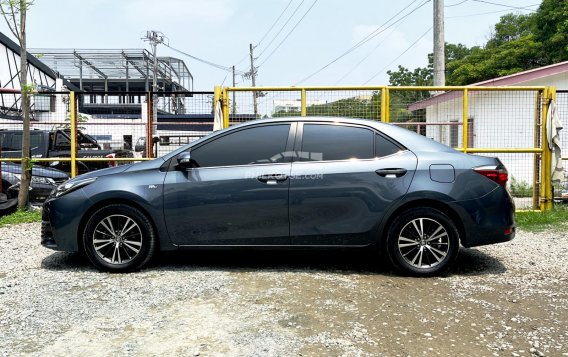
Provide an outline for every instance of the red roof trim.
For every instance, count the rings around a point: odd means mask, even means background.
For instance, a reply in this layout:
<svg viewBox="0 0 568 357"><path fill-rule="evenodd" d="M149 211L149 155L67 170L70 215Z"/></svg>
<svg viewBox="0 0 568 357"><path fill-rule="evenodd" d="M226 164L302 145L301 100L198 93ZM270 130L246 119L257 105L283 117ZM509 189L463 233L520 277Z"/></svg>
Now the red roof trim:
<svg viewBox="0 0 568 357"><path fill-rule="evenodd" d="M568 61L558 63L530 70L492 79L468 85L471 86L510 86L525 82L550 76L561 73L568 72ZM440 94L425 100L411 104L408 109L412 111L420 109L424 109L427 107L451 100L461 96L461 91L453 91Z"/></svg>

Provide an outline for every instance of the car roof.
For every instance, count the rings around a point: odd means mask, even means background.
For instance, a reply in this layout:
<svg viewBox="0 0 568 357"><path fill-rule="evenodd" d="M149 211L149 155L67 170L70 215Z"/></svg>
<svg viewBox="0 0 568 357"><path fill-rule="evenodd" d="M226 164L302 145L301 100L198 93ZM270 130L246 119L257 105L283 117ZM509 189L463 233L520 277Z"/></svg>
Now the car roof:
<svg viewBox="0 0 568 357"><path fill-rule="evenodd" d="M453 149L432 139L416 133L416 132L391 124L381 122L377 120L340 117L307 116L305 117L284 117L253 120L238 124L230 127L224 130L236 129L236 128L263 124L293 122L316 122L327 123L350 124L361 125L371 127L375 129L397 141L412 151L454 151Z"/></svg>
<svg viewBox="0 0 568 357"><path fill-rule="evenodd" d="M449 147L412 131L395 125L383 123L376 120L339 117L310 116L308 117L288 117L270 118L246 121L215 132L199 139L170 153L163 156L163 159L166 160L194 146L197 146L204 142L223 135L232 131L242 129L251 126L266 124L300 122L311 122L348 124L363 125L374 129L397 141L408 149L414 152L457 152Z"/></svg>

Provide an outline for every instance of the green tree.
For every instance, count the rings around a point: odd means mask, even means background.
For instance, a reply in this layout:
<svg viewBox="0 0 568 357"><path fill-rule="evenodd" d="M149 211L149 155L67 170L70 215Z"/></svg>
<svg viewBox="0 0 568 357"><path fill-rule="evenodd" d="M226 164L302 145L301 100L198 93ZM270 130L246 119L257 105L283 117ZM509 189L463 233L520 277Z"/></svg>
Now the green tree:
<svg viewBox="0 0 568 357"><path fill-rule="evenodd" d="M560 62L568 59L568 1L564 0L544 0L541 4L538 10L534 15L533 32L535 36L535 40L542 45L542 56L544 64L550 64Z"/></svg>
<svg viewBox="0 0 568 357"><path fill-rule="evenodd" d="M509 13L503 16L495 26L485 46L477 46L470 48L461 44L446 44L446 85L466 85L539 67L563 61L568 59L568 0L543 0L536 13L526 15ZM389 72L390 85L419 85L428 79L432 69L432 54L429 54L429 65L425 68L417 68L414 72L399 66L399 71Z"/></svg>
<svg viewBox="0 0 568 357"><path fill-rule="evenodd" d="M28 8L33 4L33 0L0 0L0 10L10 30L19 42L20 48L20 70L21 92L21 103L23 122L22 148L21 179L18 200L18 209L25 210L29 208L29 190L31 178L30 138L30 100L29 95L34 89L33 85L28 85L27 80L27 72L28 66L27 59L26 36L26 17Z"/></svg>

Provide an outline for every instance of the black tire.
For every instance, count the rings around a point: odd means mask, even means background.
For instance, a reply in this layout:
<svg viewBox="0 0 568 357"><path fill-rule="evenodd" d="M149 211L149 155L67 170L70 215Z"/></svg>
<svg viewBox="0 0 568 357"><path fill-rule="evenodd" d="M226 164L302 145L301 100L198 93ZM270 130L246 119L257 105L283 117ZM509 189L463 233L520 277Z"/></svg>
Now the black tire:
<svg viewBox="0 0 568 357"><path fill-rule="evenodd" d="M403 273L418 276L427 276L438 275L446 271L453 263L458 255L459 247L459 234L455 225L449 217L442 212L433 208L412 208L402 213L396 218L388 231L387 240L387 251L390 259L395 268Z"/></svg>
<svg viewBox="0 0 568 357"><path fill-rule="evenodd" d="M151 222L139 209L123 204L111 204L100 209L94 213L86 224L83 235L83 247L85 254L94 266L100 270L111 272L127 272L139 270L150 261L157 248L157 237Z"/></svg>

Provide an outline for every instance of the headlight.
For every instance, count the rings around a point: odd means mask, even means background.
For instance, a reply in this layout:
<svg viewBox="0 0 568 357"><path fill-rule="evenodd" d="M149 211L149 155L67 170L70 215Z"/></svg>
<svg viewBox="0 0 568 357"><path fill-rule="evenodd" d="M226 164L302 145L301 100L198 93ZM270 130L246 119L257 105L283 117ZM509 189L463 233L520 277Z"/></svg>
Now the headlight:
<svg viewBox="0 0 568 357"><path fill-rule="evenodd" d="M86 179L78 180L64 183L58 186L55 191L55 197L59 197L80 188L90 184L96 181L96 178L88 178Z"/></svg>
<svg viewBox="0 0 568 357"><path fill-rule="evenodd" d="M46 177L32 176L31 181L31 183L39 184L54 185L55 185L55 181L53 179Z"/></svg>

